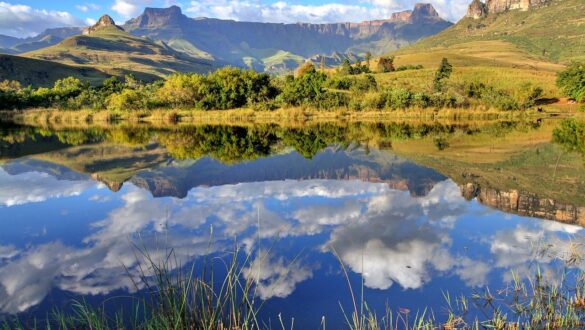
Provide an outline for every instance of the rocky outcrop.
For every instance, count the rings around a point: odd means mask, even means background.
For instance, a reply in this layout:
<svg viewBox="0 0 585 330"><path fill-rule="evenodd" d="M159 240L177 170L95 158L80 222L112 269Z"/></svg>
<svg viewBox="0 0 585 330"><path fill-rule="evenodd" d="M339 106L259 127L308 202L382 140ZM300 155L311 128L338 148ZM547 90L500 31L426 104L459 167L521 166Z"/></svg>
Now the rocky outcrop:
<svg viewBox="0 0 585 330"><path fill-rule="evenodd" d="M511 10L521 10L525 11L535 7L537 7L547 3L547 2L551 0L487 0L485 4L478 0L473 0L469 7L468 11L467 16L472 18L477 19L487 16L489 14L495 14Z"/></svg>
<svg viewBox="0 0 585 330"><path fill-rule="evenodd" d="M474 183L468 183L460 186L463 195L466 199L471 200L475 198L482 204L510 213L517 214L523 216L533 217L557 221L570 224L585 226L585 207L576 206L546 198L539 198L536 194L519 191L517 190L503 191L491 188L486 188Z"/></svg>
<svg viewBox="0 0 585 330"><path fill-rule="evenodd" d="M468 9L467 15L466 16L471 18L478 19L483 17L487 15L487 8L485 4L482 1L478 0L473 0Z"/></svg>
<svg viewBox="0 0 585 330"><path fill-rule="evenodd" d="M123 29L115 24L115 22L110 16L106 15L105 15L100 18L96 24L83 30L82 34L85 35L90 35L102 29L107 28L114 28L123 31Z"/></svg>

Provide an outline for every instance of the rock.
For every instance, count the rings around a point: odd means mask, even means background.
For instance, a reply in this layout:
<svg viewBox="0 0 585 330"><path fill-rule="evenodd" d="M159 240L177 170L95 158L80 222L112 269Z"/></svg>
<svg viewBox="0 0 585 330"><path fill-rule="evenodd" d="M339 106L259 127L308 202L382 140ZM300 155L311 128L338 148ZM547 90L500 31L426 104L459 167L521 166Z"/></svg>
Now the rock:
<svg viewBox="0 0 585 330"><path fill-rule="evenodd" d="M510 10L519 10L526 11L531 9L545 4L551 0L487 0L486 3L481 2L481 0L473 0L469 7L466 17L477 19L487 16L489 14L494 14L504 12Z"/></svg>
<svg viewBox="0 0 585 330"><path fill-rule="evenodd" d="M123 31L123 29L115 24L115 22L110 16L106 15L104 15L99 19L97 23L90 27L84 29L82 32L83 35L90 35L95 32L105 28L112 27L113 27L119 30Z"/></svg>
<svg viewBox="0 0 585 330"><path fill-rule="evenodd" d="M468 9L467 15L465 16L475 19L479 19L486 16L487 14L487 8L485 4L479 0L473 0Z"/></svg>

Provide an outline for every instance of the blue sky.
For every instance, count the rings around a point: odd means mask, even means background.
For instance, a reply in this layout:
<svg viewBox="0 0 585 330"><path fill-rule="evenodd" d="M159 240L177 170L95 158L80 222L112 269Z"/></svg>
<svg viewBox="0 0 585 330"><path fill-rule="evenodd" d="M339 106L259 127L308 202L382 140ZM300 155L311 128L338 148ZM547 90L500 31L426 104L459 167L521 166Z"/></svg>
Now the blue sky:
<svg viewBox="0 0 585 330"><path fill-rule="evenodd" d="M110 14L119 24L140 14L145 7L167 7L171 5L179 5L185 14L191 17L211 17L244 21L283 22L287 23L300 22L322 23L371 20L389 17L391 13L412 8L418 0L357 0L353 1L343 0L109 0L105 1L83 0L0 0L0 34L24 37L37 34L50 27L75 26L89 25L103 14ZM425 0L433 4L442 17L452 21L458 20L465 13L468 3L472 0Z"/></svg>

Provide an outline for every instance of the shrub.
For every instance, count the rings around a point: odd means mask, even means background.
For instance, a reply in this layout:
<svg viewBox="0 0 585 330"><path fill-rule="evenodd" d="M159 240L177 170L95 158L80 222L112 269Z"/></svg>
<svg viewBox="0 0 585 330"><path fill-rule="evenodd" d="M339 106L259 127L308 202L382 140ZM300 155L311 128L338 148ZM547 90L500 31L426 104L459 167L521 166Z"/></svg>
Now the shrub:
<svg viewBox="0 0 585 330"><path fill-rule="evenodd" d="M409 91L405 89L395 89L389 91L387 95L387 104L386 102L387 107L394 109L405 109L411 106L411 102L414 95Z"/></svg>
<svg viewBox="0 0 585 330"><path fill-rule="evenodd" d="M316 71L314 64L311 62L306 62L298 66L296 71L296 75L297 77L302 76L306 74L317 72Z"/></svg>
<svg viewBox="0 0 585 330"><path fill-rule="evenodd" d="M325 84L325 87L333 89L345 90L349 90L353 84L355 80L350 77L344 76L335 76L328 79L327 80Z"/></svg>
<svg viewBox="0 0 585 330"><path fill-rule="evenodd" d="M363 103L362 101L363 108L380 110L384 108L386 104L386 98L384 94L382 93L367 93L363 98Z"/></svg>
<svg viewBox="0 0 585 330"><path fill-rule="evenodd" d="M136 90L125 88L121 92L113 94L107 99L107 108L111 110L126 111L143 109L145 106L145 95Z"/></svg>
<svg viewBox="0 0 585 330"><path fill-rule="evenodd" d="M173 74L166 79L162 87L157 92L157 97L162 103L173 107L184 106L194 106L202 98L199 90L202 84L203 78L201 75L195 74Z"/></svg>
<svg viewBox="0 0 585 330"><path fill-rule="evenodd" d="M415 70L419 70L424 68L423 65L404 65L397 68L396 67L396 71L400 71Z"/></svg>
<svg viewBox="0 0 585 330"><path fill-rule="evenodd" d="M380 58L377 65L379 73L380 72L386 73L387 72L391 72L395 71L394 62L394 56L391 57L380 57Z"/></svg>
<svg viewBox="0 0 585 330"><path fill-rule="evenodd" d="M326 75L320 72L311 72L297 78L291 76L287 77L284 87L280 96L281 101L289 105L297 106L315 104L317 100L321 99L325 92L324 88L324 84L327 78Z"/></svg>
<svg viewBox="0 0 585 330"><path fill-rule="evenodd" d="M568 66L566 70L559 72L557 76L557 86L562 90L565 95L574 99L580 102L585 102L585 64L583 63L573 62Z"/></svg>
<svg viewBox="0 0 585 330"><path fill-rule="evenodd" d="M342 107L347 107L350 102L348 95L346 93L334 92L324 92L316 101L316 106L321 109L332 109Z"/></svg>
<svg viewBox="0 0 585 330"><path fill-rule="evenodd" d="M445 79L449 79L450 76L452 72L452 65L448 62L447 58L443 58L439 67L435 74L434 83L434 88L437 92L442 90L444 82Z"/></svg>
<svg viewBox="0 0 585 330"><path fill-rule="evenodd" d="M350 88L350 90L354 93L364 93L370 91L376 90L377 88L377 84L376 80L373 75L368 74L356 78Z"/></svg>

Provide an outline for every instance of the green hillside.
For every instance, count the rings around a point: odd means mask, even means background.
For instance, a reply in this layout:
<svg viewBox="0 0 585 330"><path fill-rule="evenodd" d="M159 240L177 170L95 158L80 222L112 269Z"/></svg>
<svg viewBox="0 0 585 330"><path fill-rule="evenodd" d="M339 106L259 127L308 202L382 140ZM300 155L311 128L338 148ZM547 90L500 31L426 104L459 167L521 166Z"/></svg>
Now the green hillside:
<svg viewBox="0 0 585 330"><path fill-rule="evenodd" d="M24 57L51 61L78 67L91 67L107 73L112 73L113 68L136 73L144 80L151 80L157 77L161 77L178 71L185 72L206 72L212 70L214 67L211 61L205 59L192 57L186 54L175 51L162 42L155 42L145 38L133 36L114 25L96 27L89 35L81 35L68 38L53 46L23 54Z"/></svg>
<svg viewBox="0 0 585 330"><path fill-rule="evenodd" d="M511 10L497 14L492 14L480 19L464 18L455 25L434 36L426 38L414 45L398 52L398 54L410 54L422 51L441 52L456 54L463 54L478 42L498 42L499 47L484 47L482 51L491 53L491 58L498 60L501 47L509 49L514 47L518 50L516 59L519 63L523 60L522 56L564 64L572 60L585 60L585 2L581 0L552 0L548 5L538 8L533 8L527 11Z"/></svg>
<svg viewBox="0 0 585 330"><path fill-rule="evenodd" d="M110 77L108 73L89 67L73 66L51 62L43 60L34 59L11 55L6 55L0 54L0 81L5 80L15 80L24 85L45 86L52 86L55 81L70 76L74 76L80 79L89 81L94 84L101 83L105 78ZM112 71L112 72L121 75L132 72L118 71Z"/></svg>

